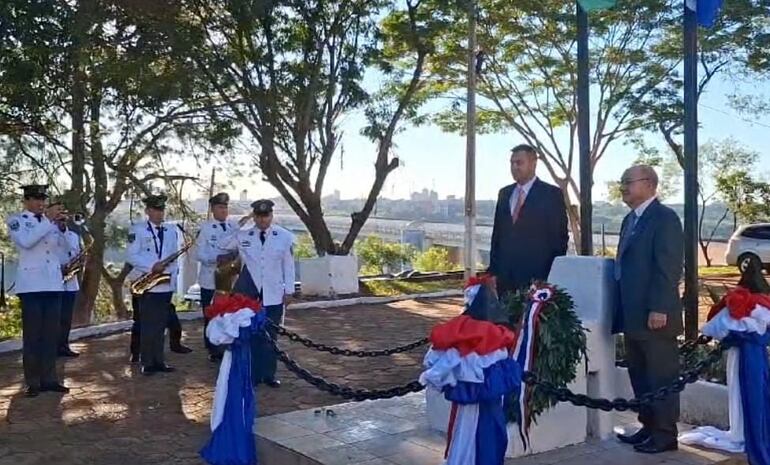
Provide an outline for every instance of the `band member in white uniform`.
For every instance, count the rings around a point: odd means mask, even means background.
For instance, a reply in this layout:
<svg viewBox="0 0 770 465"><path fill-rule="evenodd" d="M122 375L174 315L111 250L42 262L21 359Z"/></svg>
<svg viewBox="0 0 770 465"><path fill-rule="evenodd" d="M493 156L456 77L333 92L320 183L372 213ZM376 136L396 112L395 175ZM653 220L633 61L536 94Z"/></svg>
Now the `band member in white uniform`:
<svg viewBox="0 0 770 465"><path fill-rule="evenodd" d="M258 200L252 204L255 221L255 226L241 229L234 235L226 236L219 244L219 248L229 253L223 255L219 260L226 261L232 260L236 255L240 255L243 267L233 289L233 293L239 293L261 300L268 317L277 324L283 323L284 306L295 292L295 267L293 255L294 235L286 229L272 224L273 218L273 202L269 200ZM271 387L279 387L281 383L276 377L277 357L266 338L262 336L251 337L252 345L252 376L254 384L263 383ZM274 339L276 334L271 328L270 333Z"/></svg>
<svg viewBox="0 0 770 465"><path fill-rule="evenodd" d="M210 210L213 218L203 223L196 241L196 258L200 262L198 282L200 286L201 306L204 312L204 344L209 353L210 361L220 361L224 353L221 348L210 343L205 332L209 320L205 317L205 310L210 304L215 293L215 273L217 266L217 257L221 254L221 250L217 248L217 243L226 235L235 233L240 227L236 221L228 220L228 212L229 196L225 193L219 193L209 199Z"/></svg>
<svg viewBox="0 0 770 465"><path fill-rule="evenodd" d="M170 372L175 370L164 362L164 335L170 317L172 296L176 288L178 265L176 260L164 267L162 261L178 251L177 226L164 224L165 210L167 197L163 195L153 195L143 199L146 207L147 221L133 225L129 234L126 260L134 269L133 273L143 274L151 272L170 274L170 282L162 283L144 292L138 299L140 331L140 358L143 374L150 375L160 372Z"/></svg>
<svg viewBox="0 0 770 465"><path fill-rule="evenodd" d="M57 255L63 237L54 221L63 218L61 205L46 209L47 185L23 185L23 212L9 216L7 223L10 237L17 249L18 264L15 285L15 291L21 302L23 341L23 365L27 397L37 397L41 391L66 393L70 390L62 385L56 371L57 348L60 330L61 295L63 291L63 281L59 259Z"/></svg>
<svg viewBox="0 0 770 465"><path fill-rule="evenodd" d="M73 313L75 301L79 292L79 284L77 275L63 283L64 288L61 299L60 330L59 341L57 347L58 355L62 357L77 357L80 356L69 347L69 337L71 329ZM59 251L60 262L62 266L67 265L71 260L79 255L81 251L81 243L80 236L67 226L67 221L64 217L55 223L63 237ZM62 205L61 198L53 202L49 205Z"/></svg>

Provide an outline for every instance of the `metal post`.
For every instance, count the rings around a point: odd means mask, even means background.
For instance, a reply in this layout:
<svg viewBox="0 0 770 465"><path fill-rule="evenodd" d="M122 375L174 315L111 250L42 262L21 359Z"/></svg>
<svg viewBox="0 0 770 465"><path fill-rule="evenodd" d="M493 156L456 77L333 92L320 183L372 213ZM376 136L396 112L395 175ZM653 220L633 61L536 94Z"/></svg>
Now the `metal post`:
<svg viewBox="0 0 770 465"><path fill-rule="evenodd" d="M602 255L604 258L607 254L606 241L606 227L604 223L602 223L601 226L601 235L602 251Z"/></svg>
<svg viewBox="0 0 770 465"><path fill-rule="evenodd" d="M476 83L476 68L475 64L476 56L476 0L468 0L468 18L469 22L468 41L467 86L467 120L466 143L466 179L465 202L464 274L466 280L475 275L476 271L475 254L476 250L475 237L476 222L475 187L475 155L476 143L475 139L476 125L476 105L475 101Z"/></svg>
<svg viewBox="0 0 770 465"><path fill-rule="evenodd" d="M579 251L580 255L593 255L592 206L592 180L590 126L589 67L589 46L588 42L589 28L587 13L576 0L577 40L577 101L578 111L577 115L579 148L580 202L580 240Z"/></svg>
<svg viewBox="0 0 770 465"><path fill-rule="evenodd" d="M696 13L685 6L684 17L684 201L685 287L684 301L685 313L685 335L687 339L696 339L698 332L698 255L697 251L698 233L697 225L698 219L698 207L697 203L698 189L698 149L697 130L698 118L697 114L698 58L698 45Z"/></svg>
<svg viewBox="0 0 770 465"><path fill-rule="evenodd" d="M209 198L210 198L214 195L213 193L215 185L215 176L216 168L214 167L213 166L210 180L209 193ZM209 220L211 215L211 209L207 207L207 215L206 219Z"/></svg>

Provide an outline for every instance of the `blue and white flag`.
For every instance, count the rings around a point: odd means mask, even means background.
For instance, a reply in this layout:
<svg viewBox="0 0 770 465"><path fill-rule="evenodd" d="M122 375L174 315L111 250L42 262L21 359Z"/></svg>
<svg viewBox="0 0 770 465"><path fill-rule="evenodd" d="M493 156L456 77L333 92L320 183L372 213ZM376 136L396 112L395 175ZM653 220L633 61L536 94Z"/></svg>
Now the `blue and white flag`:
<svg viewBox="0 0 770 465"><path fill-rule="evenodd" d="M685 0L685 4L687 8L696 13L698 24L705 27L712 27L715 23L722 5L723 0Z"/></svg>

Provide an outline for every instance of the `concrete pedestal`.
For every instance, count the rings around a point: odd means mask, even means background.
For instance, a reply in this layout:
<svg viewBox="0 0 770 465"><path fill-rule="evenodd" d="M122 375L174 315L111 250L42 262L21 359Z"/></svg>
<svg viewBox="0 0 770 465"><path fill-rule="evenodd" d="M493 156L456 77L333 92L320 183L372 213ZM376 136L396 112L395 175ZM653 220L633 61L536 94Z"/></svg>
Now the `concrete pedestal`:
<svg viewBox="0 0 770 465"><path fill-rule="evenodd" d="M573 298L575 309L587 330L588 352L589 357L587 375L584 363L578 367L576 378L568 387L575 392L604 397L613 398L615 390L614 339L610 333L614 302L613 263L611 259L569 256L557 258L552 268L549 282L563 289ZM590 437L600 439L609 438L613 432L613 421L612 414L574 406L566 403L561 403L540 416L530 430L530 448L525 452L515 425L508 425L509 444L506 457L516 457L537 453L584 442ZM428 389L426 393L427 417L430 427L446 434L450 405L438 391Z"/></svg>
<svg viewBox="0 0 770 465"><path fill-rule="evenodd" d="M358 258L352 255L342 256L328 255L323 257L299 260L299 273L301 284L301 291L303 295L333 297L338 295L355 293L359 292L358 281Z"/></svg>

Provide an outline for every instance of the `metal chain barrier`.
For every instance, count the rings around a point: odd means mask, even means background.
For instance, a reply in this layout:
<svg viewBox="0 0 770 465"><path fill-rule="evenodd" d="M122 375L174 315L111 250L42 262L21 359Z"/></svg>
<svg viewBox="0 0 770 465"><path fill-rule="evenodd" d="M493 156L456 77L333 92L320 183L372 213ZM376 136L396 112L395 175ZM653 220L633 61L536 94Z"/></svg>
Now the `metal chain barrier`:
<svg viewBox="0 0 770 465"><path fill-rule="evenodd" d="M584 394L577 394L566 388L560 387L550 382L539 380L536 374L528 371L523 374L523 382L543 391L548 396L560 402L569 402L577 406L606 411L639 411L640 407L665 399L669 395L681 393L688 384L695 383L706 369L720 360L726 347L722 343L709 352L708 356L699 362L691 369L686 371L671 384L633 399L617 398L613 400L590 397ZM353 388L328 381L320 376L314 375L291 358L286 352L281 350L266 330L265 335L276 354L287 369L303 380L323 391L339 397L358 401L384 399L403 396L410 393L419 392L426 388L416 380L400 386L373 390ZM692 351L694 347L709 342L710 338L702 336L696 340L687 342L679 351ZM287 331L271 322L276 329Z"/></svg>
<svg viewBox="0 0 770 465"><path fill-rule="evenodd" d="M276 342L266 331L266 336L270 344L283 364L293 373L301 379L316 387L320 390L346 399L350 399L358 401L369 400L386 399L403 396L407 394L421 391L425 388L418 381L414 381L402 386L397 386L385 389L372 390L364 389L356 389L330 382L319 376L313 374L302 367L287 354L278 347Z"/></svg>
<svg viewBox="0 0 770 465"><path fill-rule="evenodd" d="M271 321L268 322L277 333L279 335L286 337L291 341L300 343L306 347L335 355L364 358L387 356L410 351L428 344L430 339L427 337L405 345L387 349L379 350L356 350L344 349L323 344L317 343L296 333L292 332L281 326Z"/></svg>
<svg viewBox="0 0 770 465"><path fill-rule="evenodd" d="M523 377L524 382L544 391L549 396L561 402L569 402L577 406L584 406L588 408L606 411L625 411L630 410L638 412L641 407L663 399L670 395L682 392L687 385L698 381L699 375L712 365L720 360L726 347L720 344L709 353L707 357L700 361L691 369L683 373L671 385L665 386L634 399L629 400L618 398L612 400L600 398L592 398L582 394L576 394L566 388L561 388L547 381L540 381L534 373L526 372Z"/></svg>

